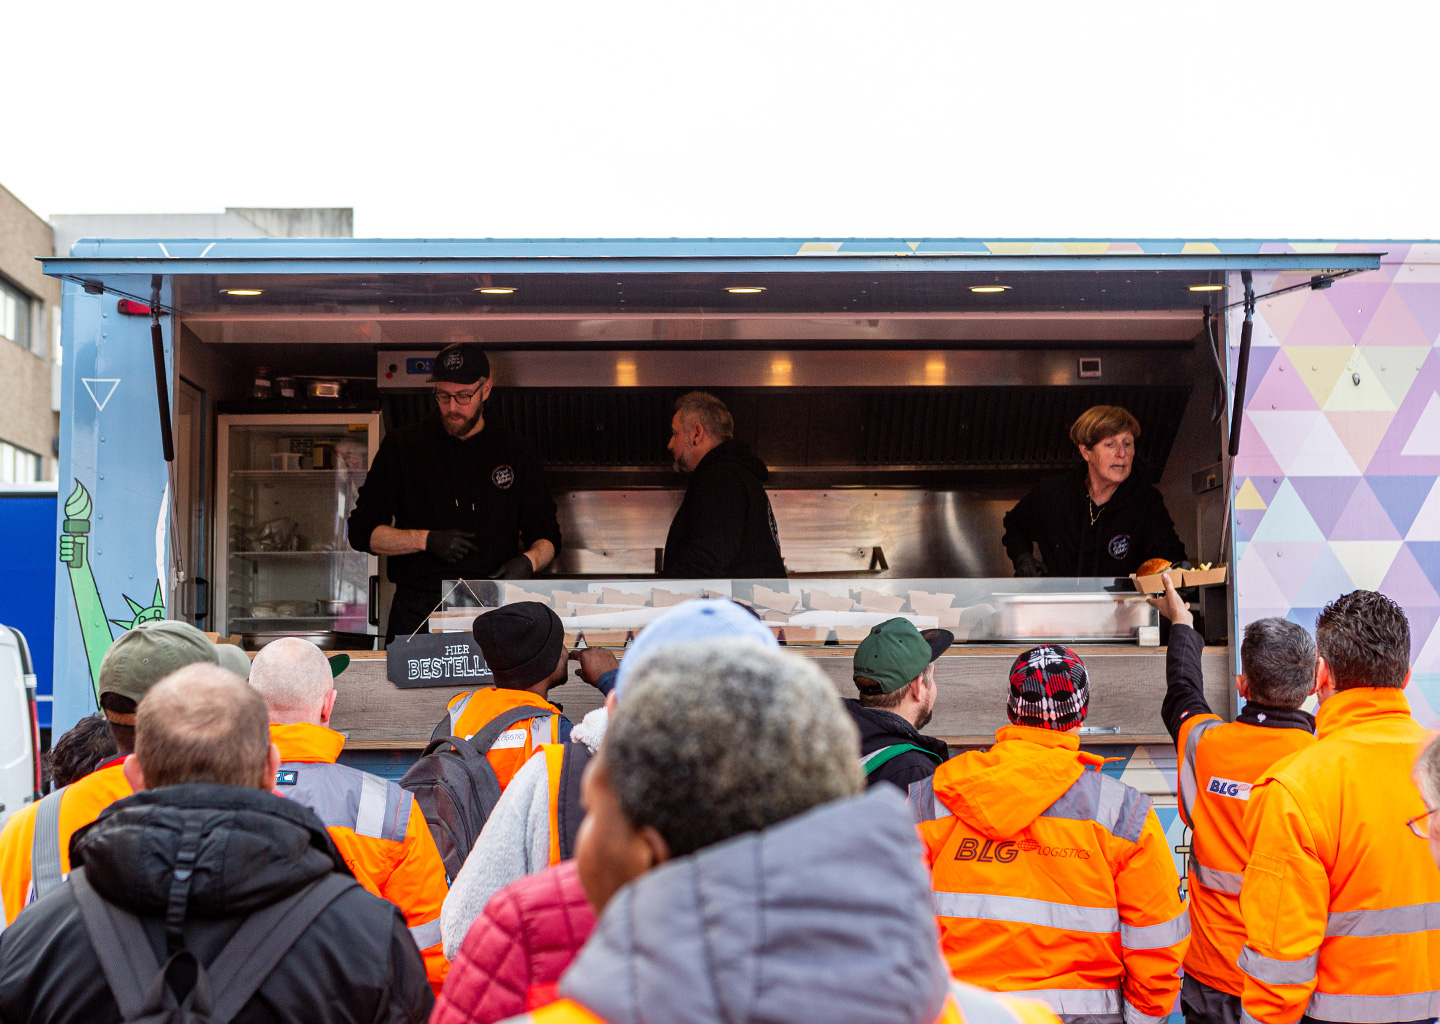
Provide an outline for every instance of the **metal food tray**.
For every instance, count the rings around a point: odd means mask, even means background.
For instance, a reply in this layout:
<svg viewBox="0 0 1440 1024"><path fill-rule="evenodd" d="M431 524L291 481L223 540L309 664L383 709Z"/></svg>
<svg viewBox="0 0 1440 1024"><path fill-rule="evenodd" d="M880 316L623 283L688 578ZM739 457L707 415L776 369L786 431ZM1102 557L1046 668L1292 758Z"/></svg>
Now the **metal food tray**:
<svg viewBox="0 0 1440 1024"><path fill-rule="evenodd" d="M997 594L992 598L997 608L994 618L996 635L991 638L994 642L1021 643L1036 641L1071 642L1136 642L1139 627L1158 624L1157 613L1140 594L1066 593Z"/></svg>

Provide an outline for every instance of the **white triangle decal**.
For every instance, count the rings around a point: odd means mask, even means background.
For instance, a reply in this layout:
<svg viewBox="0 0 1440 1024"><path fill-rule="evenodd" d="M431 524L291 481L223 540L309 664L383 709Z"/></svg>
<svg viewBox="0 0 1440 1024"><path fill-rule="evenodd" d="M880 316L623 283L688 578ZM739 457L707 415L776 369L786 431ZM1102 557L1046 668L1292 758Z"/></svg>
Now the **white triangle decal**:
<svg viewBox="0 0 1440 1024"><path fill-rule="evenodd" d="M118 386L120 379L108 379L82 378L82 382L97 407L97 411L103 411Z"/></svg>

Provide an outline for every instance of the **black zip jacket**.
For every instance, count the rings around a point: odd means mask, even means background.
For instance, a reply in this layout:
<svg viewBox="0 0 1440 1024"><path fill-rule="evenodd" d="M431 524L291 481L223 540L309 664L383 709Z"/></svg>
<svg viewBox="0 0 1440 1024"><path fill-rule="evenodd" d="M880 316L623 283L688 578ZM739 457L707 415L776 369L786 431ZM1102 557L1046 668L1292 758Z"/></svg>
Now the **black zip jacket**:
<svg viewBox="0 0 1440 1024"><path fill-rule="evenodd" d="M934 752L943 760L950 758L948 746L943 740L921 734L908 720L888 710L864 707L857 699L847 698L844 703L860 733L860 751L862 757L887 746L899 743L911 743ZM916 751L905 751L887 761L867 777L867 787L888 781L905 792L911 784L933 775L937 766L935 761Z"/></svg>
<svg viewBox="0 0 1440 1024"><path fill-rule="evenodd" d="M664 550L662 577L676 579L748 578L755 579L778 579L786 576L772 507L762 485L770 471L743 443L732 439L711 450L694 469L681 505L670 526Z"/></svg>
<svg viewBox="0 0 1440 1024"><path fill-rule="evenodd" d="M1166 694L1162 703L1162 719L1173 740L1178 742L1181 724L1195 714L1214 714L1204 695L1202 669L1203 637L1191 627L1183 624L1172 624L1169 634L1166 662ZM1315 718L1303 710L1270 706L1251 700L1246 703L1236 720L1248 724L1271 728L1299 728L1314 734Z"/></svg>
<svg viewBox="0 0 1440 1024"><path fill-rule="evenodd" d="M1095 524L1090 523L1090 505L1086 482L1086 468L1045 479L1005 515L1003 543L1013 563L1032 553L1036 544L1048 577L1127 577L1149 558L1163 558L1178 564L1187 558L1160 492L1133 472L1098 511Z"/></svg>
<svg viewBox="0 0 1440 1024"><path fill-rule="evenodd" d="M462 441L447 434L437 414L384 437L348 521L348 540L353 549L369 552L370 536L377 525L389 525L401 529L456 529L476 533L477 552L455 563L444 562L425 552L388 557L388 578L399 586L437 593L442 579L491 577L503 563L543 538L550 541L559 553L561 541L556 509L537 455L525 439L498 422L488 420L478 435Z"/></svg>
<svg viewBox="0 0 1440 1024"><path fill-rule="evenodd" d="M198 825L202 836L189 893L184 930L186 946L207 968L251 912L273 904L329 872L349 873L319 819L306 807L259 790L193 783L146 791L116 802L71 839L71 857L101 897L141 917L159 963L165 963L164 914L181 836L187 825ZM343 893L316 918L234 1019L235 1024L277 1024L302 1020L316 1024L423 1024L434 1002L422 961L398 908L358 887ZM62 885L29 907L0 936L0 1023L20 1024L113 1024L121 1019L69 886Z"/></svg>

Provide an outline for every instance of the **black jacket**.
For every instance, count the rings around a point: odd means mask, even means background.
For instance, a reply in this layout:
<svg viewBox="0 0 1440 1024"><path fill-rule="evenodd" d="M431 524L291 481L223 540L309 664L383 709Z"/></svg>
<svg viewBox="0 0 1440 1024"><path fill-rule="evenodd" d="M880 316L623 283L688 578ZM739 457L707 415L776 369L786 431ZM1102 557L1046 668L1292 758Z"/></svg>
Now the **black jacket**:
<svg viewBox="0 0 1440 1024"><path fill-rule="evenodd" d="M1167 650L1166 672L1167 688L1162 704L1162 719L1173 740L1178 742L1180 729L1185 720L1196 714L1213 714L1203 692L1202 659L1204 638L1190 626L1175 623L1170 629ZM1314 734L1315 718L1303 710L1271 706L1248 700L1236 721L1269 728L1298 728Z"/></svg>
<svg viewBox="0 0 1440 1024"><path fill-rule="evenodd" d="M116 802L72 838L71 857L101 897L141 917L159 962L165 963L164 912L180 838L187 824L199 825L202 837L189 895L184 928L187 948L207 967L251 911L273 904L329 872L349 873L319 819L306 807L258 790L195 783L143 792ZM276 1024L293 1021L422 1024L434 1003L422 961L398 908L358 887L343 893L313 922L237 1016L234 1024ZM69 885L62 885L28 908L0 936L0 1020L7 1024L108 1024L119 1021L118 1010L86 932Z"/></svg>
<svg viewBox="0 0 1440 1024"><path fill-rule="evenodd" d="M942 740L921 734L909 721L891 711L864 707L856 699L845 699L844 703L859 731L862 757L884 747L899 743L911 743L934 752L943 760L949 758L948 745ZM893 757L867 777L867 786L873 786L880 782L890 782L905 792L912 783L933 775L937 766L935 761L916 751L906 751Z"/></svg>
<svg viewBox="0 0 1440 1024"><path fill-rule="evenodd" d="M480 434L462 441L447 434L437 413L418 423L398 429L384 438L361 488L348 523L348 541L354 549L368 552L371 533L380 524L403 529L455 529L475 532L479 551L460 561L448 564L425 552L388 557L388 577L395 584L436 593L443 579L491 577L503 563L541 539L548 539L559 553L561 541L556 508L537 455L525 439L498 422L488 420Z"/></svg>
<svg viewBox="0 0 1440 1024"><path fill-rule="evenodd" d="M1046 479L1034 487L1004 518L1004 545L1013 562L1032 551L1036 544L1048 577L1115 577L1131 575L1146 559L1163 558L1176 563L1186 560L1185 552L1159 490L1132 474L1100 509L1096 521L1092 526L1085 468Z"/></svg>
<svg viewBox="0 0 1440 1024"><path fill-rule="evenodd" d="M662 576L674 579L742 578L761 579L785 578L785 571L773 511L762 485L769 475L767 467L742 443L732 439L711 450L694 469L681 505L670 526L665 545Z"/></svg>

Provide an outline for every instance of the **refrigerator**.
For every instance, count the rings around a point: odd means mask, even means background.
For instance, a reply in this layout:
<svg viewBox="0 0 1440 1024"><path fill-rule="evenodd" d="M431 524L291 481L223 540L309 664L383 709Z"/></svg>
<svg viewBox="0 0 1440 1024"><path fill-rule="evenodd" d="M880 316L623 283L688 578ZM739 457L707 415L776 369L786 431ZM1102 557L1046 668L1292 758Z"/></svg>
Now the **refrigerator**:
<svg viewBox="0 0 1440 1024"><path fill-rule="evenodd" d="M348 546L346 522L379 445L380 413L319 412L292 414L235 414L217 416L215 559L216 628L222 636L255 633L304 633L338 639L334 634L376 634L377 558Z"/></svg>

